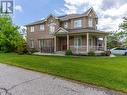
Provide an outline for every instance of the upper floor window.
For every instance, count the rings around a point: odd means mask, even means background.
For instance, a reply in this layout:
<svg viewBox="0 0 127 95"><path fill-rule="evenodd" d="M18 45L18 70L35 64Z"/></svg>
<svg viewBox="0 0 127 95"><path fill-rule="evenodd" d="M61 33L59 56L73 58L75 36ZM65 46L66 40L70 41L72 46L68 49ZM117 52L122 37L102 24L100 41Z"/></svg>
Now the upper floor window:
<svg viewBox="0 0 127 95"><path fill-rule="evenodd" d="M68 28L68 22L64 22L64 28Z"/></svg>
<svg viewBox="0 0 127 95"><path fill-rule="evenodd" d="M34 32L34 26L31 26L31 27L30 31L33 32Z"/></svg>
<svg viewBox="0 0 127 95"><path fill-rule="evenodd" d="M89 17L88 22L89 27L93 27L93 20L94 19L90 18Z"/></svg>
<svg viewBox="0 0 127 95"><path fill-rule="evenodd" d="M49 32L53 33L54 31L55 33L55 25L57 24L53 23L50 23L49 26Z"/></svg>
<svg viewBox="0 0 127 95"><path fill-rule="evenodd" d="M43 24L41 25L40 26L40 30L44 31L44 24Z"/></svg>
<svg viewBox="0 0 127 95"><path fill-rule="evenodd" d="M74 28L78 28L82 26L81 20L75 20L74 23Z"/></svg>

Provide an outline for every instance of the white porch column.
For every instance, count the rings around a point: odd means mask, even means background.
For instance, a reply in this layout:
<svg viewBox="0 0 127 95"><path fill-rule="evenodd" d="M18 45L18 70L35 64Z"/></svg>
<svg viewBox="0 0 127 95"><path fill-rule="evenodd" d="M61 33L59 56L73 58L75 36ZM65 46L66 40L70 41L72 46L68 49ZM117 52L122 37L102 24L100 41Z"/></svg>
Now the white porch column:
<svg viewBox="0 0 127 95"><path fill-rule="evenodd" d="M54 52L56 52L56 36L54 36Z"/></svg>
<svg viewBox="0 0 127 95"><path fill-rule="evenodd" d="M104 39L104 50L107 51L107 36L105 36Z"/></svg>
<svg viewBox="0 0 127 95"><path fill-rule="evenodd" d="M69 48L69 35L67 35L67 51Z"/></svg>
<svg viewBox="0 0 127 95"><path fill-rule="evenodd" d="M87 33L87 54L89 51L89 33Z"/></svg>

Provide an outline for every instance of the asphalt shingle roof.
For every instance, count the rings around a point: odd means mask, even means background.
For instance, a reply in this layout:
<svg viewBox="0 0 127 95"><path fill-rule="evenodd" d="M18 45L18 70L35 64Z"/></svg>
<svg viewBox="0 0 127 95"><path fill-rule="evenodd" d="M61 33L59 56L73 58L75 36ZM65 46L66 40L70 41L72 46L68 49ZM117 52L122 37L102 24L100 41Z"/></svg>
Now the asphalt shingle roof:
<svg viewBox="0 0 127 95"><path fill-rule="evenodd" d="M87 16L88 14L93 8L91 8L85 12L81 14L72 14L60 16L56 17L57 18L61 21L65 21L71 19L78 18L83 16ZM37 21L36 21L32 23L25 25L27 26L39 24L44 23L46 19L41 20Z"/></svg>

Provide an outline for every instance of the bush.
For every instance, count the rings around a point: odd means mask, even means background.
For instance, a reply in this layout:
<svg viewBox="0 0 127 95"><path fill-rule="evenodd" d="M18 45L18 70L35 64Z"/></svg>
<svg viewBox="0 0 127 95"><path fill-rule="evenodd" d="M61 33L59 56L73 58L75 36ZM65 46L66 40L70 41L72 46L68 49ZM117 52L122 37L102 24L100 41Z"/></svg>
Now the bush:
<svg viewBox="0 0 127 95"><path fill-rule="evenodd" d="M88 54L88 56L95 56L95 52L93 51L89 51Z"/></svg>
<svg viewBox="0 0 127 95"><path fill-rule="evenodd" d="M17 53L21 55L24 54L28 54L30 52L28 52L26 44L22 45L17 48Z"/></svg>
<svg viewBox="0 0 127 95"><path fill-rule="evenodd" d="M110 56L111 52L109 51L105 51L101 53L101 56Z"/></svg>
<svg viewBox="0 0 127 95"><path fill-rule="evenodd" d="M105 51L106 56L110 56L111 54L111 52L109 51Z"/></svg>
<svg viewBox="0 0 127 95"><path fill-rule="evenodd" d="M73 55L72 51L70 49L66 51L65 55Z"/></svg>
<svg viewBox="0 0 127 95"><path fill-rule="evenodd" d="M31 48L28 50L30 54L37 52L38 52L35 48Z"/></svg>

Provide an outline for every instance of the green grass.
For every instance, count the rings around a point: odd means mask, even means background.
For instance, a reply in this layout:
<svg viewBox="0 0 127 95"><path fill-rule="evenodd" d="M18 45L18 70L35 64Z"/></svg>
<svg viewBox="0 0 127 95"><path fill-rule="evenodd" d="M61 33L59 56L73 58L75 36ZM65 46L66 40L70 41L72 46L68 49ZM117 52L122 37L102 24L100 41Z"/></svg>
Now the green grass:
<svg viewBox="0 0 127 95"><path fill-rule="evenodd" d="M75 80L82 82L93 84L100 86L106 87L112 89L119 90L125 92L127 92L127 57L125 56L121 56L113 58L105 57L64 57L48 56L44 56L26 55L19 55L12 53L0 53L0 63L4 63L21 67L37 71L41 72L45 72L51 74Z"/></svg>

